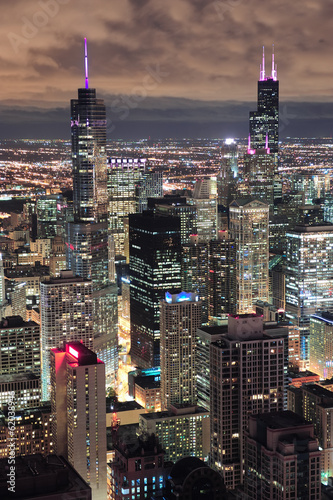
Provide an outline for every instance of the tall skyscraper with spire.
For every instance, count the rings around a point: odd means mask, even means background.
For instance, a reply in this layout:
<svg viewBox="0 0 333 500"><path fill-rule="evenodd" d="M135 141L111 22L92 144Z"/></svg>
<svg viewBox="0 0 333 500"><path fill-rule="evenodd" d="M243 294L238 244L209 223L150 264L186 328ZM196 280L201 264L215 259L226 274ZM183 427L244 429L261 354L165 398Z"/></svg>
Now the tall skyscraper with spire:
<svg viewBox="0 0 333 500"><path fill-rule="evenodd" d="M265 54L263 46L262 64L260 66L260 77L258 83L258 92L257 111L250 112L250 149L254 150L265 149L277 156L279 135L278 136L279 118L279 82L277 78L277 67L274 60L274 47L273 45L271 75L267 77L265 66Z"/></svg>
<svg viewBox="0 0 333 500"><path fill-rule="evenodd" d="M117 352L117 286L109 281L109 268L107 212L108 208L106 137L106 111L104 101L96 97L96 90L89 87L87 41L85 38L85 87L78 89L78 98L71 100L71 128L72 150L74 222L67 223L66 254L68 268L72 270L73 274L92 281L93 295L94 350L105 364L107 384L113 381L118 365Z"/></svg>

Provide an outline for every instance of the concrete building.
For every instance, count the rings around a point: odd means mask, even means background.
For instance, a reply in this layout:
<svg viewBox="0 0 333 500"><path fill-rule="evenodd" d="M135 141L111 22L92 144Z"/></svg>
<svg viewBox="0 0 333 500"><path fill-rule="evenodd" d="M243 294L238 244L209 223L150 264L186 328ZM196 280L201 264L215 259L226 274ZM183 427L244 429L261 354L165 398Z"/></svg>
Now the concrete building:
<svg viewBox="0 0 333 500"><path fill-rule="evenodd" d="M246 497L250 500L269 500L274 499L279 500L304 499L321 500L321 487L320 464L321 453L319 448L317 439L315 438L313 425L307 422L301 417L291 412L273 412L265 414L251 415L249 419L249 429L246 436L245 469L245 477L244 486Z"/></svg>
<svg viewBox="0 0 333 500"><path fill-rule="evenodd" d="M151 498L151 494L161 494L164 487L166 478L171 467L165 467L164 460L164 452L162 448L155 437L152 436L147 439L138 438L135 443L116 442L114 446L115 452L115 459L110 463L108 463L108 500L127 500L130 498L134 500L140 500L146 498Z"/></svg>
<svg viewBox="0 0 333 500"><path fill-rule="evenodd" d="M155 434L165 453L165 461L176 461L183 457L190 456L206 459L209 451L209 443L210 439L209 430L209 411L194 405L184 404L176 404L171 406L168 411L143 414L139 416L139 429L141 434Z"/></svg>
<svg viewBox="0 0 333 500"><path fill-rule="evenodd" d="M160 337L161 353L161 386L162 408L167 409L171 404L178 403L187 403L194 404L196 400L196 381L195 362L196 334L197 330L201 325L202 309L202 305L196 294L183 292L176 294L171 294L167 292L165 296L165 300L161 301L160 317L161 339Z"/></svg>
<svg viewBox="0 0 333 500"><path fill-rule="evenodd" d="M41 283L41 302L40 306L41 322L42 373L42 395L44 400L48 400L50 392L50 349L62 346L64 341L82 341L87 348L93 348L93 323L92 284L90 280L85 280L79 277L74 277L72 271L62 271L60 278L55 278Z"/></svg>
<svg viewBox="0 0 333 500"><path fill-rule="evenodd" d="M15 466L15 476L13 476L15 485L15 491L14 495L8 488L8 458L4 458L0 460L0 498L3 500L9 500L13 498L18 498L28 500L54 500L75 498L82 500L92 500L92 494L91 489L75 469L63 457L52 454L44 457L40 454L31 455L16 457Z"/></svg>
<svg viewBox="0 0 333 500"><path fill-rule="evenodd" d="M288 363L288 330L275 324L264 326L262 317L254 314L245 314L240 316L230 315L228 322L228 331L223 337L210 345L210 394L211 440L210 461L211 465L223 474L227 489L233 489L243 481L244 441L244 434L248 426L249 414L261 412L280 411L284 409L286 404L285 386Z"/></svg>
<svg viewBox="0 0 333 500"><path fill-rule="evenodd" d="M309 341L310 345L309 350L309 369L319 375L321 379L329 379L333 377L333 314L324 312L310 316L310 336Z"/></svg>
<svg viewBox="0 0 333 500"><path fill-rule="evenodd" d="M51 350L51 405L53 418L52 429L55 452L66 457L70 463L92 488L94 500L105 500L106 496L106 418L105 395L105 366L92 351L79 342L70 342L65 344L63 348L56 348Z"/></svg>

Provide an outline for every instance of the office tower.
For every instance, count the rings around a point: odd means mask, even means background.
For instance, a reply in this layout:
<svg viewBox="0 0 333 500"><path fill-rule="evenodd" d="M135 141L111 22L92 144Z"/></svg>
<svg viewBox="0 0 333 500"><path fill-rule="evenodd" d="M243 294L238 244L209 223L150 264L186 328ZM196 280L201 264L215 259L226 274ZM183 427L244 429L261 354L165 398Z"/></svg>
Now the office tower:
<svg viewBox="0 0 333 500"><path fill-rule="evenodd" d="M332 477L333 471L333 440L332 436L333 426L333 393L331 389L319 386L319 383L302 384L301 391L301 414L303 418L314 425L314 432L319 441L319 445L322 450L320 465L321 477L321 482L327 484L329 477Z"/></svg>
<svg viewBox="0 0 333 500"><path fill-rule="evenodd" d="M266 414L251 415L249 421L249 429L246 441L245 468L245 495L249 500L294 499L306 499L321 500L321 485L320 464L321 452L318 446L318 442L314 435L313 425L294 413L289 411L283 412L273 412Z"/></svg>
<svg viewBox="0 0 333 500"><path fill-rule="evenodd" d="M51 407L48 405L35 408L26 408L15 411L15 429L11 426L12 419L8 417L8 409L0 415L0 458L8 457L8 445L11 441L11 437L14 430L15 448L15 457L40 453L44 456L53 452L51 424Z"/></svg>
<svg viewBox="0 0 333 500"><path fill-rule="evenodd" d="M41 380L40 375L36 375L31 372L23 372L25 373L8 374L0 375L0 409L5 409L8 405L10 399L13 398L15 401L15 409L18 410L37 407L40 405L41 397Z"/></svg>
<svg viewBox="0 0 333 500"><path fill-rule="evenodd" d="M6 299L6 295L5 282L4 273L3 260L2 253L0 253L0 320L5 314L5 310L7 302Z"/></svg>
<svg viewBox="0 0 333 500"><path fill-rule="evenodd" d="M164 460L175 462L181 458L190 456L202 459L206 459L209 451L209 443L210 439L209 430L209 412L195 405L179 404L173 404L168 411L149 413L144 413L139 416L139 429L141 434L155 435L159 442L165 452Z"/></svg>
<svg viewBox="0 0 333 500"><path fill-rule="evenodd" d="M237 312L241 314L253 312L253 305L256 300L269 301L269 206L264 202L249 198L251 199L239 199L232 202L229 209L230 225L230 237L235 241L236 253L236 304Z"/></svg>
<svg viewBox="0 0 333 500"><path fill-rule="evenodd" d="M113 237L115 246L115 254L124 255L124 241L125 237L124 224L124 219L130 214L139 212L136 190L138 183L143 179L147 166L147 160L144 158L108 158L107 177L109 204L109 228L110 232Z"/></svg>
<svg viewBox="0 0 333 500"><path fill-rule="evenodd" d="M15 462L16 472L12 485L8 482L9 476L5 474L0 475L0 493L2 500L9 500L14 497L23 498L30 500L78 499L83 500L92 500L91 489L78 473L63 457L52 454L45 457L38 453L31 455L16 457ZM0 470L5 471L8 466L8 457L0 460ZM9 489L10 486L16 489L14 495Z"/></svg>
<svg viewBox="0 0 333 500"><path fill-rule="evenodd" d="M66 259L65 245L62 236L58 235L52 239L51 244L51 249L49 261L50 273L50 277L59 277L61 271L66 270L67 266Z"/></svg>
<svg viewBox="0 0 333 500"><path fill-rule="evenodd" d="M166 409L172 404L191 403L195 403L196 399L196 374L195 359L196 337L197 328L201 327L202 304L198 297L195 293L190 293L182 292L178 294L171 294L167 292L165 296L165 300L161 300L160 319L160 346L161 380L162 409Z"/></svg>
<svg viewBox="0 0 333 500"><path fill-rule="evenodd" d="M36 204L37 224L37 238L50 238L54 237L57 233L57 205L59 202L60 195L44 195L37 198Z"/></svg>
<svg viewBox="0 0 333 500"><path fill-rule="evenodd" d="M202 326L197 329L196 338L196 347L195 358L196 374L197 402L198 406L204 408L208 411L210 411L210 345L214 342L221 339L223 335L227 332L227 325L223 326Z"/></svg>
<svg viewBox="0 0 333 500"><path fill-rule="evenodd" d="M227 208L236 196L236 191L238 172L238 147L235 141L229 139L223 143L221 147L220 164L220 168L217 177L217 192L218 204Z"/></svg>
<svg viewBox="0 0 333 500"><path fill-rule="evenodd" d="M133 363L146 369L152 366L160 366L160 324L159 303L164 297L167 291L179 290L181 285L180 275L181 271L180 221L179 217L161 216L148 211L141 214L133 214L129 216L130 256L130 303L131 325L131 354Z"/></svg>
<svg viewBox="0 0 333 500"><path fill-rule="evenodd" d="M96 98L96 90L89 87L87 47L85 42L85 88L78 89L78 98L71 101L71 127L72 149L73 179L73 201L74 221L67 224L65 241L66 247L67 266L73 272L74 276L79 276L85 280L92 280L93 296L93 331L97 341L95 348L96 352L106 364L107 381L113 381L118 367L118 355L114 356L115 352L114 346L117 342L117 309L115 305L117 298L113 287L109 287L109 263L107 214L108 208L107 176L106 137L106 112L103 100ZM101 311L112 310L111 319L104 316ZM108 352L113 352L113 358L110 363L106 356Z"/></svg>
<svg viewBox="0 0 333 500"><path fill-rule="evenodd" d="M160 198L155 200L149 198L148 206L150 209L154 209L157 214L163 215L176 216L180 217L181 244L183 245L188 243L191 235L197 233L197 208L193 205L187 204L186 198L181 197L165 196L164 198Z"/></svg>
<svg viewBox="0 0 333 500"><path fill-rule="evenodd" d="M208 289L209 321L216 321L220 320L228 314L236 312L236 249L234 240L229 238L227 230L220 230L218 233L218 239L209 241L209 260Z"/></svg>
<svg viewBox="0 0 333 500"><path fill-rule="evenodd" d="M226 139L223 143L220 150L221 165L228 165L231 171L234 178L237 178L238 174L238 157L239 155L237 142L233 139Z"/></svg>
<svg viewBox="0 0 333 500"><path fill-rule="evenodd" d="M248 195L253 198L261 200L268 204L270 207L271 214L273 214L274 194L274 170L275 166L274 159L275 161L274 154L270 152L269 148L253 150L249 148L247 153L244 158L244 168L243 179L247 186Z"/></svg>
<svg viewBox="0 0 333 500"><path fill-rule="evenodd" d="M196 181L193 192L193 197L187 199L188 203L196 207L197 213L197 233L199 237L199 241L207 242L216 238L217 232L217 185L216 176L208 179L201 179Z"/></svg>
<svg viewBox="0 0 333 500"><path fill-rule="evenodd" d="M26 305L26 291L27 287L25 282L18 283L13 280L10 280L11 282L9 287L10 289L8 293L11 305L11 316L21 316L26 321L27 310Z"/></svg>
<svg viewBox="0 0 333 500"><path fill-rule="evenodd" d="M92 291L92 282L79 277L74 277L71 271L62 271L60 278L55 278L47 281L41 282L40 288L41 292L41 302L40 306L41 318L41 337L42 359L42 394L43 400L49 400L50 380L50 349L58 347L62 345L64 341L69 342L75 340L81 341L87 348L93 348L94 343L93 336L93 329L92 316L93 312Z"/></svg>
<svg viewBox="0 0 333 500"><path fill-rule="evenodd" d="M108 499L113 500L126 500L130 498L134 500L140 500L144 498L151 498L151 494L161 494L164 487L168 471L164 464L164 452L155 437L152 436L145 440L139 437L136 442L130 444L125 442L119 441L114 444L115 456L114 460L108 464Z"/></svg>
<svg viewBox="0 0 333 500"><path fill-rule="evenodd" d="M41 348L40 329L39 325L32 321L27 322L20 316L11 316L3 319L0 323L0 343L1 347L0 356L0 375L21 374L30 372L38 376L41 374Z"/></svg>
<svg viewBox="0 0 333 500"><path fill-rule="evenodd" d="M250 112L250 138L251 148L254 150L269 148L271 153L273 153L276 159L275 163L277 163L278 144L279 138L278 132L279 122L279 83L277 79L277 72L274 60L274 51L272 55L272 68L270 76L266 76L264 48L262 62L260 69L260 77L258 82L257 111Z"/></svg>
<svg viewBox="0 0 333 500"><path fill-rule="evenodd" d="M216 341L210 345L210 404L211 440L210 461L211 465L223 474L225 483L228 489L233 489L243 481L244 445L244 434L248 426L248 417L252 413L279 411L284 409L285 376L288 364L287 347L287 330L276 326L271 330L269 326L264 328L263 318L254 314L243 314L238 316L229 315L228 322L228 331L221 340Z"/></svg>
<svg viewBox="0 0 333 500"><path fill-rule="evenodd" d="M53 418L52 428L55 452L65 457L74 468L92 488L94 500L105 500L106 496L106 424L105 401L105 370L104 363L97 358L96 354L79 342L70 342L64 344L63 348L56 348L51 350L51 406Z"/></svg>
<svg viewBox="0 0 333 500"><path fill-rule="evenodd" d="M148 209L148 198L158 198L163 197L163 173L154 171L146 171L143 177L139 182L136 189L136 193L138 212L142 213L143 211Z"/></svg>
<svg viewBox="0 0 333 500"><path fill-rule="evenodd" d="M324 311L310 317L309 353L309 369L313 372L319 375L321 379L331 379L333 376L333 315Z"/></svg>
<svg viewBox="0 0 333 500"><path fill-rule="evenodd" d="M160 377L152 376L136 376L135 379L134 393L135 401L144 408L148 411L154 411L156 412L161 411L161 384L160 380L155 380Z"/></svg>
<svg viewBox="0 0 333 500"><path fill-rule="evenodd" d="M301 348L301 368L306 369L309 365L309 338L310 316L318 311L333 311L333 279L331 270L333 266L333 225L306 226L295 226L293 230L289 230L286 234L287 241L285 265L285 281L286 317L300 330Z"/></svg>
<svg viewBox="0 0 333 500"><path fill-rule="evenodd" d="M226 500L228 497L221 475L212 469L204 462L196 457L185 457L176 462L172 468L167 479L163 497L166 500L173 500L178 497L181 500L186 498L191 499L204 500L205 498L213 500ZM152 499L157 500L158 497L153 496Z"/></svg>
<svg viewBox="0 0 333 500"><path fill-rule="evenodd" d="M202 304L202 323L208 323L208 282L209 278L208 273L208 244L205 242L200 243L198 235L191 235L187 244L182 245L182 261L181 284L182 291L191 292L195 292L198 296Z"/></svg>

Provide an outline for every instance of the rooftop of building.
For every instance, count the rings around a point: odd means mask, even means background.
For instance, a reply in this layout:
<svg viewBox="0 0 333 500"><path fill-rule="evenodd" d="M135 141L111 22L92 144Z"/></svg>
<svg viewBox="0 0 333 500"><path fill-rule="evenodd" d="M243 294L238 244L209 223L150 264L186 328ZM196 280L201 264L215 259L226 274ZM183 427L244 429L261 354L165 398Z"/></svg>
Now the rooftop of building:
<svg viewBox="0 0 333 500"><path fill-rule="evenodd" d="M319 380L319 376L315 373L308 370L304 370L306 371L288 371L288 377L292 379L300 379L310 377L318 377Z"/></svg>
<svg viewBox="0 0 333 500"><path fill-rule="evenodd" d="M91 500L91 489L76 471L63 457L55 455L50 455L43 457L40 453L35 455L19 456L15 458L15 492L13 493L8 489L9 471L8 458L0 459L0 497L2 500L13 499L27 499L31 500L41 498L45 498L49 496L53 498L80 498L83 500Z"/></svg>
<svg viewBox="0 0 333 500"><path fill-rule="evenodd" d="M62 353L66 352L69 356L68 363L73 366L86 366L90 365L103 364L103 362L97 358L97 354L87 348L84 344L78 341L68 342L68 343L64 342L64 347L51 349L54 354Z"/></svg>
<svg viewBox="0 0 333 500"><path fill-rule="evenodd" d="M216 326L202 326L197 330L201 330L210 336L220 335L225 334L228 332L228 326L226 325L220 325Z"/></svg>
<svg viewBox="0 0 333 500"><path fill-rule="evenodd" d="M16 328L29 327L39 327L39 325L33 321L29 321L29 322L25 321L22 317L17 315L18 316L8 316L4 318L0 321L0 329Z"/></svg>
<svg viewBox="0 0 333 500"><path fill-rule="evenodd" d="M142 414L141 417L147 420L156 420L160 419L177 417L182 416L187 416L201 414L205 414L209 415L209 411L203 408L196 405L191 404L187 404L176 404L170 405L170 409L165 411L155 412Z"/></svg>
<svg viewBox="0 0 333 500"><path fill-rule="evenodd" d="M112 410L111 407L110 402L110 398L107 398L107 405L106 412L109 413L118 413L126 411L140 410L144 410L144 409L140 404L133 400L134 401L118 402L113 402L112 406ZM108 405L108 401L109 399L109 403Z"/></svg>
<svg viewBox="0 0 333 500"><path fill-rule="evenodd" d="M26 373L14 374L6 374L0 375L0 384L5 383L12 383L16 382L27 381L40 380L40 377L36 375L31 372L24 372Z"/></svg>
<svg viewBox="0 0 333 500"><path fill-rule="evenodd" d="M143 389L156 389L160 388L160 381L155 380L156 377L153 375L149 376L139 376L135 378L135 385L137 385Z"/></svg>
<svg viewBox="0 0 333 500"><path fill-rule="evenodd" d="M294 226L294 228L287 232L307 232L305 233L312 232L333 232L333 225L330 223L321 222L320 224L301 224Z"/></svg>
<svg viewBox="0 0 333 500"><path fill-rule="evenodd" d="M140 457L146 457L159 454L164 454L165 452L159 444L157 439L154 434L147 436L139 436L134 440L130 443L127 440L127 436L123 436L123 440L117 435L118 440L115 443L113 448L117 450L127 458Z"/></svg>
<svg viewBox="0 0 333 500"><path fill-rule="evenodd" d="M310 393L315 396L318 397L327 399L332 400L332 404L333 402L333 392L318 384L314 383L303 384L302 389L304 391Z"/></svg>
<svg viewBox="0 0 333 500"><path fill-rule="evenodd" d="M77 276L74 276L72 271L66 270L60 272L60 277L57 277L49 279L45 281L42 281L41 284L52 285L58 285L76 283L91 283L91 280L85 279L81 277Z"/></svg>
<svg viewBox="0 0 333 500"><path fill-rule="evenodd" d="M287 410L287 411L272 412L257 414L250 417L254 418L262 423L267 427L271 429L281 429L301 426L306 425L312 425L303 418L303 417L291 411Z"/></svg>

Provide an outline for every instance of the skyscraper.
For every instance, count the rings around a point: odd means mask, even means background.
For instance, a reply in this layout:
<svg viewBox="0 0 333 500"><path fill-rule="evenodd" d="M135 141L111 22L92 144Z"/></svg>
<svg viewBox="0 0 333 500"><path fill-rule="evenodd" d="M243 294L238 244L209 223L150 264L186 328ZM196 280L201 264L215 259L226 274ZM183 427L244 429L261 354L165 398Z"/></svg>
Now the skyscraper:
<svg viewBox="0 0 333 500"><path fill-rule="evenodd" d="M249 198L235 200L231 203L229 212L230 218L230 236L235 241L236 251L236 286L237 312L242 314L253 312L253 305L256 300L269 301L269 206L264 202L254 199Z"/></svg>
<svg viewBox="0 0 333 500"><path fill-rule="evenodd" d="M61 348L51 349L51 407L53 419L52 428L55 452L66 457L70 463L77 471L91 486L94 500L104 500L106 496L106 424L105 401L105 367L103 362L97 358L96 354L79 342L68 342Z"/></svg>
<svg viewBox="0 0 333 500"><path fill-rule="evenodd" d="M218 320L230 313L236 313L236 256L235 241L228 237L228 231L218 231L218 239L209 241L209 274L208 278L209 282L208 292L209 316L209 320Z"/></svg>
<svg viewBox="0 0 333 500"><path fill-rule="evenodd" d="M195 363L196 333L198 328L201 327L201 314L202 304L195 293L190 293L182 292L178 294L166 293L165 300L161 301L160 343L161 369L161 384L162 408L167 409L171 404L192 403L196 402L196 382Z"/></svg>
<svg viewBox="0 0 333 500"><path fill-rule="evenodd" d="M111 383L115 376L118 365L118 358L114 347L117 343L117 294L115 288L110 286L109 275L108 231L107 214L108 209L107 178L106 133L106 112L103 100L96 98L96 90L89 87L87 44L85 39L85 88L78 89L78 98L71 101L71 130L72 146L74 221L67 224L66 247L67 267L73 271L74 276L79 276L85 280L92 280L93 294L93 326L94 336L99 339L95 347L95 351L105 363L107 379ZM111 351L114 355L111 360L106 358ZM100 313L109 310L107 315Z"/></svg>
<svg viewBox="0 0 333 500"><path fill-rule="evenodd" d="M160 319L159 304L167 292L179 291L181 286L181 256L180 233L180 217L158 215L151 212L144 212L140 214L133 214L129 216L130 262L130 304L131 326L131 354L133 362L144 369L153 366L159 366L160 360Z"/></svg>
<svg viewBox="0 0 333 500"><path fill-rule="evenodd" d="M276 327L272 330L265 328L262 317L255 314L243 314L238 316L230 315L228 319L228 332L220 339L210 345L210 393L211 451L210 455L211 465L223 473L226 487L233 490L243 479L244 441L244 433L247 429L249 414L284 410L284 397L285 375L288 362L286 345L288 333L287 329Z"/></svg>
<svg viewBox="0 0 333 500"><path fill-rule="evenodd" d="M182 281L182 290L188 292L195 292L201 301L202 305L202 323L208 323L208 251L209 247L206 242L199 243L199 239L198 235L191 235L189 243L182 245L182 271L181 275Z"/></svg>
<svg viewBox="0 0 333 500"><path fill-rule="evenodd" d="M274 48L273 46L272 61L272 68L270 77L266 75L265 64L265 54L263 49L262 63L260 67L260 77L258 83L258 92L257 111L250 112L250 143L253 150L269 148L271 153L277 156L278 150L278 142L279 138L278 134L279 120L279 83L277 79L277 71L274 59Z"/></svg>
<svg viewBox="0 0 333 500"><path fill-rule="evenodd" d="M310 316L318 311L326 311L333 312L333 278L332 274L333 262L333 225L310 225L295 226L293 230L287 231L286 235L287 243L286 247L285 276L285 283L286 317L299 329L301 344L301 368L306 369L309 365L309 350Z"/></svg>
<svg viewBox="0 0 333 500"><path fill-rule="evenodd" d="M41 317L41 336L42 358L42 396L44 400L49 400L50 380L50 349L62 346L64 341L80 341L88 348L92 349L94 345L93 334L93 321L92 317L93 311L92 286L91 281L78 277L74 277L71 271L62 271L60 278L55 278L41 283L41 301L40 305Z"/></svg>

